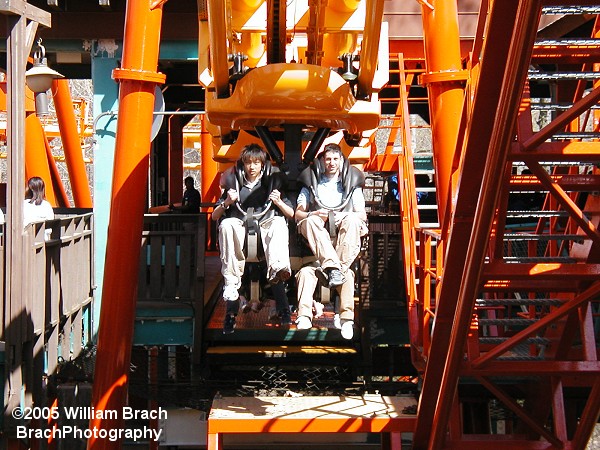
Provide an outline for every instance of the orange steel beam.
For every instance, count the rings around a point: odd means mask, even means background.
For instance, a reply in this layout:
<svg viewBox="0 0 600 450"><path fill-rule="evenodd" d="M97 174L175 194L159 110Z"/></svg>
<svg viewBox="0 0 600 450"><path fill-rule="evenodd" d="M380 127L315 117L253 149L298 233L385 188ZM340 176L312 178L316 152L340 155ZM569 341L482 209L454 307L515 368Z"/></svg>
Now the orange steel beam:
<svg viewBox="0 0 600 450"><path fill-rule="evenodd" d="M451 206L450 197L455 188L452 184L452 165L454 158L464 97L463 85L466 78L466 72L462 70L461 61L457 3L452 1L434 0L430 2L433 9L423 3L422 11L427 72L422 77L422 82L428 86L431 123L433 155L434 159L439 222L444 224L444 219L450 212Z"/></svg>
<svg viewBox="0 0 600 450"><path fill-rule="evenodd" d="M306 30L308 40L305 54L307 63L309 64L320 65L323 54L323 40L325 17L325 10L326 2L319 0L309 0L309 15L308 24Z"/></svg>
<svg viewBox="0 0 600 450"><path fill-rule="evenodd" d="M216 202L221 194L219 183L219 165L212 157L212 137L206 128L206 117L204 114L201 118L201 147L200 151L201 161L201 189L202 201L205 203L212 203Z"/></svg>
<svg viewBox="0 0 600 450"><path fill-rule="evenodd" d="M46 157L50 171L52 185L56 198L56 205L60 207L70 207L70 203L60 174L49 143L44 131L43 133L44 139L43 141L46 152Z"/></svg>
<svg viewBox="0 0 600 450"><path fill-rule="evenodd" d="M506 161L530 58L542 3L537 0L494 2L490 10L488 28L480 71L480 81L477 85L468 119L464 141L461 173L469 175L460 177L445 258L451 263L445 265L440 288L431 348L423 384L414 439L414 449L438 449L442 447L457 385L460 365L462 360L483 264L503 172L497 168L502 167ZM447 118L443 116L436 119L443 121Z"/></svg>
<svg viewBox="0 0 600 450"><path fill-rule="evenodd" d="M80 138L73 108L73 104L67 79L55 79L53 83L54 100L59 128L72 190L75 207L92 208L92 200L81 145Z"/></svg>
<svg viewBox="0 0 600 450"><path fill-rule="evenodd" d="M207 0L206 6L208 14L208 25L211 47L210 56L211 70L214 84L213 85L217 98L224 98L229 96L229 87L228 56L226 21L225 0Z"/></svg>
<svg viewBox="0 0 600 450"><path fill-rule="evenodd" d="M58 205L56 196L54 191L48 158L46 154L44 130L38 117L34 114L29 114L25 120L25 181L32 177L37 176L43 179L45 183L46 199L54 206Z"/></svg>
<svg viewBox="0 0 600 450"><path fill-rule="evenodd" d="M215 203L221 194L219 182L220 180L219 165L212 157L212 137L206 128L206 115L201 115L201 135L200 142L201 146L200 150L201 164L200 170L201 182L201 198L203 203ZM217 245L216 238L216 226L215 222L211 220L207 220L208 231L207 229L208 243L207 248L210 250L215 250ZM203 211L212 214L212 207L210 208L203 208Z"/></svg>
<svg viewBox="0 0 600 450"><path fill-rule="evenodd" d="M99 325L97 355L92 404L97 412L121 411L126 402L135 314L140 247L148 177L149 157L156 85L164 83L165 76L157 72L163 0L128 0L125 21L122 67L113 71L113 78L120 83L119 104L111 205L101 312ZM90 421L90 429L110 431L123 428L123 417L113 418L106 415L102 418L97 417ZM88 442L88 449L121 449L121 442L92 437Z"/></svg>
<svg viewBox="0 0 600 450"><path fill-rule="evenodd" d="M373 91L373 81L378 61L379 44L384 6L383 0L367 0L366 5L365 30L362 45L361 56L361 62L357 80L358 88L358 95L371 95ZM381 61L382 65L388 61Z"/></svg>

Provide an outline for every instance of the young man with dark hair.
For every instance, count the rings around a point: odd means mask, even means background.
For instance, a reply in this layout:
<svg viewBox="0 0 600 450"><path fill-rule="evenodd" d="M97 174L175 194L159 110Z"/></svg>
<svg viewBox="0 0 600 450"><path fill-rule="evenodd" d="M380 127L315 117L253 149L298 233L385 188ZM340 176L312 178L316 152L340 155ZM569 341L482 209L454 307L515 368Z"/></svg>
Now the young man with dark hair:
<svg viewBox="0 0 600 450"><path fill-rule="evenodd" d="M282 192L275 188L271 189L268 178L263 175L268 157L264 149L255 143L243 147L238 163L230 170L234 172L239 165L243 166L242 182L238 185L228 182L221 197L215 206L212 216L213 221L220 220L218 231L220 251L224 281L223 299L228 303L223 332L232 334L239 305L239 290L245 267L244 245L246 233L245 211L251 208L258 213L264 210L269 201L272 201L271 213L259 219L259 231L267 265L267 279L272 284L287 280L291 275L289 255L289 235L286 218L292 218L294 213L291 203ZM233 172L223 174L226 181L234 179ZM240 207L234 206L237 201Z"/></svg>
<svg viewBox="0 0 600 450"><path fill-rule="evenodd" d="M356 187L352 192L350 201L341 207L345 191L341 174L344 157L338 144L327 144L319 156L324 169L316 187L317 200L309 188L303 187L298 197L295 215L299 231L307 240L309 246L320 264L315 273L325 287L333 288L344 285L352 264L360 252L361 238L368 232L364 197L361 187ZM352 334L354 313L353 309L342 316L342 332L344 337L351 338ZM326 224L333 218L337 233L333 242Z"/></svg>

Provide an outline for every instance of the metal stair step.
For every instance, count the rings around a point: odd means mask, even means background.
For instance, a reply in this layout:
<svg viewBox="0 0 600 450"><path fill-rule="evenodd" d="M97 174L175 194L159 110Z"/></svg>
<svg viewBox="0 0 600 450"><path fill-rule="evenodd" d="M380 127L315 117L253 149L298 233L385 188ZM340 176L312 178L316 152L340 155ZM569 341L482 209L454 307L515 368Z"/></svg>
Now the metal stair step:
<svg viewBox="0 0 600 450"><path fill-rule="evenodd" d="M527 326L537 322L537 320L529 319L517 318L513 318L495 319L479 318L479 324L485 326L494 325L512 325Z"/></svg>
<svg viewBox="0 0 600 450"><path fill-rule="evenodd" d="M482 344L501 344L507 341L510 338L500 337L480 337L478 341ZM530 345L528 344L541 345L546 345L550 343L549 339L541 337L532 337L525 340L524 343Z"/></svg>
<svg viewBox="0 0 600 450"><path fill-rule="evenodd" d="M502 356L497 358L498 360L503 361L542 361L545 359L541 357L531 356L511 355L509 356Z"/></svg>
<svg viewBox="0 0 600 450"><path fill-rule="evenodd" d="M574 258L568 257L516 257L506 256L501 259L506 263L514 264L519 263L548 263L573 264L578 262L578 260Z"/></svg>
<svg viewBox="0 0 600 450"><path fill-rule="evenodd" d="M544 211L508 210L506 216L508 218L540 218L563 217L568 217L568 213L565 211Z"/></svg>
<svg viewBox="0 0 600 450"><path fill-rule="evenodd" d="M563 39L545 39L537 40L534 45L537 46L579 46L588 48L594 46L600 46L600 39L584 38L579 39L577 38L565 38Z"/></svg>
<svg viewBox="0 0 600 450"><path fill-rule="evenodd" d="M600 72L551 72L529 71L528 74L528 79L531 81L566 81L589 80L595 80L600 79Z"/></svg>
<svg viewBox="0 0 600 450"><path fill-rule="evenodd" d="M596 132L562 132L551 135L553 139L600 139L600 133Z"/></svg>
<svg viewBox="0 0 600 450"><path fill-rule="evenodd" d="M522 233L504 233L504 241L547 241L551 240L566 241L583 241L590 238L588 236L575 234L544 234Z"/></svg>
<svg viewBox="0 0 600 450"><path fill-rule="evenodd" d="M567 110L573 107L573 103L545 103L531 102L531 110L548 111ZM600 105L594 105L589 109L600 109Z"/></svg>
<svg viewBox="0 0 600 450"><path fill-rule="evenodd" d="M520 306L524 305L529 306L558 306L563 305L564 301L560 299L548 299L544 298L534 299L520 298L522 299L476 299L476 306L484 307L485 306Z"/></svg>
<svg viewBox="0 0 600 450"><path fill-rule="evenodd" d="M594 14L600 14L600 6L585 6L569 5L570 6L563 5L558 6L542 6L542 14L547 15L571 15Z"/></svg>

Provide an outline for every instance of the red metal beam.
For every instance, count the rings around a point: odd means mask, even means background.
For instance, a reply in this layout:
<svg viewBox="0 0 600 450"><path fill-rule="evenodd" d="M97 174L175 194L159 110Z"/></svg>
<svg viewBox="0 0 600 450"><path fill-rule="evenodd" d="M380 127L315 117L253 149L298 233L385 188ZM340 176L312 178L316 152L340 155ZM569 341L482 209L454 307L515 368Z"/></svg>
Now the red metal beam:
<svg viewBox="0 0 600 450"><path fill-rule="evenodd" d="M503 361L491 361L483 367L474 367L469 362L465 361L461 370L461 376L520 376L529 375L533 377L540 376L568 376L573 375L579 377L583 380L592 381L600 374L600 361L512 361L508 364Z"/></svg>
<svg viewBox="0 0 600 450"><path fill-rule="evenodd" d="M558 64L558 63L567 64L581 63L588 62L593 63L600 60L600 46L596 45L536 45L533 50L532 61L539 64L549 63Z"/></svg>
<svg viewBox="0 0 600 450"><path fill-rule="evenodd" d="M583 191L587 192L600 190L600 175L549 175L550 179L561 188L566 191ZM510 180L510 187L511 191L536 191L547 190L537 177L530 175L513 175Z"/></svg>
<svg viewBox="0 0 600 450"><path fill-rule="evenodd" d="M496 280L528 280L533 281L540 280L545 281L560 280L564 281L570 278L575 278L579 281L587 280L592 281L597 280L600 275L600 264L588 264L538 263L522 263L516 264L506 263L499 261L493 261L484 265L484 273L483 278L488 280L488 282Z"/></svg>
<svg viewBox="0 0 600 450"><path fill-rule="evenodd" d="M542 3L537 0L514 1L495 2L491 7L478 84L475 93L464 145L462 174L469 174L461 177L446 255L447 264L442 280L433 334L432 350L425 375L414 439L415 448L440 449L444 441L447 423L458 380L459 367L464 355L465 344L477 291L480 287L480 278L503 172L498 170L506 162L531 53L537 30ZM431 405L437 405L432 411Z"/></svg>
<svg viewBox="0 0 600 450"><path fill-rule="evenodd" d="M574 103L572 107L569 110L565 111L538 132L533 136L522 143L522 147L525 152L535 150L538 146L549 138L558 131L562 130L566 126L572 121L598 102L600 98L600 87L597 87L586 96Z"/></svg>
<svg viewBox="0 0 600 450"><path fill-rule="evenodd" d="M472 362L472 366L476 368L480 367L495 358L524 340L536 332L546 327L557 320L562 318L575 309L589 301L600 293L600 282L597 282L585 291L573 299L562 305L530 326L514 335L511 339L497 346L493 349L478 358Z"/></svg>
<svg viewBox="0 0 600 450"><path fill-rule="evenodd" d="M559 448L563 447L562 442L553 434L546 429L543 423L541 423L529 414L510 396L501 389L485 378L483 377L477 377L478 381L487 389L535 432L545 438L550 443Z"/></svg>
<svg viewBox="0 0 600 450"><path fill-rule="evenodd" d="M590 238L597 247L600 247L600 234L597 228L581 210L577 205L562 188L553 182L548 173L537 161L525 161L531 170L546 187L562 207L569 213L570 217Z"/></svg>
<svg viewBox="0 0 600 450"><path fill-rule="evenodd" d="M578 449L586 446L598 421L600 414L600 377L597 377L583 412L579 421L579 425L573 438L573 448Z"/></svg>
<svg viewBox="0 0 600 450"><path fill-rule="evenodd" d="M600 142L573 142L566 141L562 142L545 142L541 144L533 151L525 151L522 147L520 143L513 143L511 147L510 159L514 161L521 161L525 158L534 156L541 161L569 161L596 162L600 157Z"/></svg>

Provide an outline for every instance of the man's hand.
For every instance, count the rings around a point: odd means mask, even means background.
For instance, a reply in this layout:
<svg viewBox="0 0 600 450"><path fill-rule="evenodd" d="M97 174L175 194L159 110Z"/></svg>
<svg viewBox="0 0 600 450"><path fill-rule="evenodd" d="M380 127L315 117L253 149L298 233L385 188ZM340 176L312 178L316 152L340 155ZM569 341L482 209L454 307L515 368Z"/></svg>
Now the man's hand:
<svg viewBox="0 0 600 450"><path fill-rule="evenodd" d="M270 199L275 205L279 206L282 201L281 196L281 192L276 189L275 189L270 193L269 197L269 201Z"/></svg>
<svg viewBox="0 0 600 450"><path fill-rule="evenodd" d="M311 217L312 215L316 215L319 217L324 221L327 221L328 219L329 214L329 210L323 208L315 211L311 212Z"/></svg>
<svg viewBox="0 0 600 450"><path fill-rule="evenodd" d="M226 206L229 206L237 201L239 197L239 194L237 190L233 189L229 189L227 193L227 198L225 202L227 202Z"/></svg>

